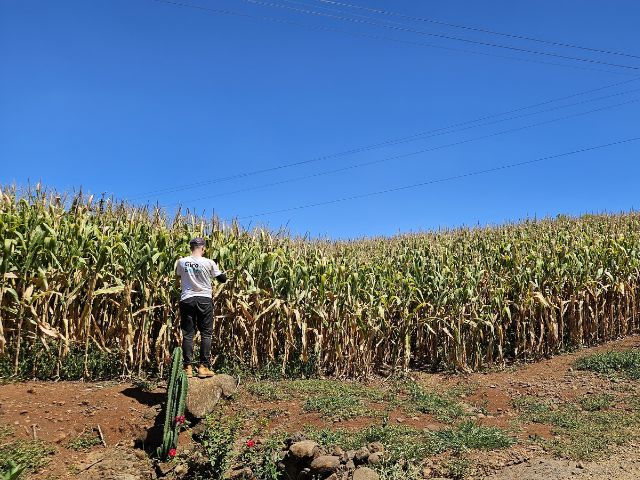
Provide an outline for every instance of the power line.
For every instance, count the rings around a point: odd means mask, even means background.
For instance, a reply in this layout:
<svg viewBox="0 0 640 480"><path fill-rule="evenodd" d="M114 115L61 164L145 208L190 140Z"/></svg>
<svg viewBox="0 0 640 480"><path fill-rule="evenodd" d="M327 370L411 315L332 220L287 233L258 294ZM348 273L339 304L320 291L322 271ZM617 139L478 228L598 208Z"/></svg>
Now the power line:
<svg viewBox="0 0 640 480"><path fill-rule="evenodd" d="M263 212L236 218L241 220L270 215L329 205L364 198L397 192L450 181L491 173L559 158L622 144L638 141L640 137L636 137L605 144L581 149L526 161L502 165L497 167L473 171L461 174L393 188L344 197L336 199L308 204L282 209Z"/></svg>
<svg viewBox="0 0 640 480"><path fill-rule="evenodd" d="M429 153L481 140L492 138L503 135L550 124L572 118L574 118L633 103L639 102L640 98L636 98L628 101L606 106L591 110L522 126L500 131L485 135L416 151L368 161L333 169L319 172L313 174L301 176L237 190L223 193L204 196L184 202L179 202L169 205L161 205L165 207L177 205L181 205L185 203L194 202L262 189L300 181L329 175L388 162L390 161L403 159L425 153ZM480 126L486 126L497 122L492 122Z"/></svg>
<svg viewBox="0 0 640 480"><path fill-rule="evenodd" d="M461 29L523 40L531 41L550 45L578 49L591 52L622 56L633 58L640 59L640 56L623 52L587 47L570 43L542 39L534 37L516 34L501 32L489 29L445 22L429 18L415 16L387 10L329 0L314 0L317 2L362 10L374 13L417 21Z"/></svg>
<svg viewBox="0 0 640 480"><path fill-rule="evenodd" d="M437 38L462 42L494 48L497 48L520 52L588 63L635 70L639 70L640 67L621 64L612 63L599 60L572 56L535 50L483 41L470 39L448 35L434 33L396 25L387 24L361 18L347 17L305 8L300 8L268 1L254 0L241 0L245 2L272 8L279 8L304 14L325 17L353 23L357 23L376 26L402 32L413 33Z"/></svg>
<svg viewBox="0 0 640 480"><path fill-rule="evenodd" d="M266 16L255 15L228 10L216 9L211 8L189 3L169 0L151 0L157 3L161 3L170 5L198 10L204 13L219 15L228 15L259 20L307 29L337 33L371 39L389 41L409 45L464 53L518 61L523 62L557 66L576 69L593 71L623 75L632 73L626 72L605 70L589 67L583 65L565 64L520 57L515 57L486 52L470 50L427 43L400 39L361 32L357 32L330 27L308 24Z"/></svg>
<svg viewBox="0 0 640 480"><path fill-rule="evenodd" d="M447 126L421 132L411 135L388 140L318 157L240 173L224 177L172 187L145 192L129 199L133 200L158 195L174 193L223 182L235 180L309 164L356 154L402 143L420 140L431 134L444 131L503 116L581 96L639 81L640 77L631 79L595 88L517 108L495 114L486 115L475 119L459 122Z"/></svg>

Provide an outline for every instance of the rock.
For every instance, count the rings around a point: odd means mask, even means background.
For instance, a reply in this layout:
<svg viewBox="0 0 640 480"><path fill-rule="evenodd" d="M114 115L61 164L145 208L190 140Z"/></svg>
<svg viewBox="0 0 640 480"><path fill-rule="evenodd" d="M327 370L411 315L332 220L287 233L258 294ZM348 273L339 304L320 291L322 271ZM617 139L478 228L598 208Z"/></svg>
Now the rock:
<svg viewBox="0 0 640 480"><path fill-rule="evenodd" d="M179 465L175 467L174 471L175 475L179 477L187 474L188 472L188 466L185 464L179 464Z"/></svg>
<svg viewBox="0 0 640 480"><path fill-rule="evenodd" d="M353 460L356 465L360 465L366 463L370 454L369 450L367 448L363 447L356 451L354 455Z"/></svg>
<svg viewBox="0 0 640 480"><path fill-rule="evenodd" d="M369 455L367 462L372 465L376 465L382 462L382 452L376 452Z"/></svg>
<svg viewBox="0 0 640 480"><path fill-rule="evenodd" d="M422 474L423 478L429 478L431 475L433 470L431 468L427 467L426 467L422 469Z"/></svg>
<svg viewBox="0 0 640 480"><path fill-rule="evenodd" d="M305 440L303 441L297 442L291 445L289 451L291 455L299 459L308 459L313 458L316 453L320 448L316 442L309 440Z"/></svg>
<svg viewBox="0 0 640 480"><path fill-rule="evenodd" d="M243 467L235 469L226 472L223 478L226 480L234 480L249 479L253 478L253 471L248 467Z"/></svg>
<svg viewBox="0 0 640 480"><path fill-rule="evenodd" d="M384 451L385 449L383 444L380 442L374 442L370 444L369 444L368 448L371 453L385 452Z"/></svg>
<svg viewBox="0 0 640 480"><path fill-rule="evenodd" d="M314 474L318 474L322 476L328 476L336 471L340 465L340 461L339 457L331 455L322 455L317 457L312 461L310 466L311 470Z"/></svg>
<svg viewBox="0 0 640 480"><path fill-rule="evenodd" d="M341 447L335 446L337 447L333 447L330 451L331 455L337 456L338 457L342 457L345 453L345 452Z"/></svg>
<svg viewBox="0 0 640 480"><path fill-rule="evenodd" d="M355 464L353 460L348 460L345 465L345 468L349 470L354 470L355 468Z"/></svg>
<svg viewBox="0 0 640 480"><path fill-rule="evenodd" d="M189 380L188 394L186 400L186 411L198 419L202 419L207 415L213 412L222 394L222 389L218 386L212 384L206 380L214 380L215 376L209 379L198 379L194 381L195 377Z"/></svg>
<svg viewBox="0 0 640 480"><path fill-rule="evenodd" d="M379 480L379 475L373 470L367 467L361 467L354 471L353 480Z"/></svg>

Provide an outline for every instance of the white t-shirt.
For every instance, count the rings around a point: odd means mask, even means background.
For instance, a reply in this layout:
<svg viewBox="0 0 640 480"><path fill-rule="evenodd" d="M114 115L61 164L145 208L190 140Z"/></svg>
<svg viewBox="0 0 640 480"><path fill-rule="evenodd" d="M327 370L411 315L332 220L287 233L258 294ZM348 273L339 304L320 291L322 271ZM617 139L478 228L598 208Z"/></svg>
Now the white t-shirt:
<svg viewBox="0 0 640 480"><path fill-rule="evenodd" d="M181 280L181 301L195 296L212 298L212 279L222 274L217 264L213 261L204 257L197 257L189 256L177 260L175 266L175 271Z"/></svg>

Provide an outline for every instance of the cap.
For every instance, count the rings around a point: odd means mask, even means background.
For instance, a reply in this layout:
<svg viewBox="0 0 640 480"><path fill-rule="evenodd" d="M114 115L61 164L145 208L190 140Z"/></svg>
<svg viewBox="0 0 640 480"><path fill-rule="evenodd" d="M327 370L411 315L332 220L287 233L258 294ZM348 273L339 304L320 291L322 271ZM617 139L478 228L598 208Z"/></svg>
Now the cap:
<svg viewBox="0 0 640 480"><path fill-rule="evenodd" d="M193 249L198 247L202 247L206 245L206 240L202 237L196 237L192 239L191 239L189 243L190 247Z"/></svg>

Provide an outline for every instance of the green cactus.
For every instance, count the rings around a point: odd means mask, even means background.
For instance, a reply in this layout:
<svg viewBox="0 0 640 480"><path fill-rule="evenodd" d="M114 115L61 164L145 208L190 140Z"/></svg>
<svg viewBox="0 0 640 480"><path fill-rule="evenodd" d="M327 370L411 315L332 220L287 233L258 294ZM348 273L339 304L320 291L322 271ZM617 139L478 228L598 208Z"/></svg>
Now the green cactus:
<svg viewBox="0 0 640 480"><path fill-rule="evenodd" d="M188 387L188 381L186 373L182 367L182 348L176 347L173 352L172 357L171 373L168 382L167 400L165 408L165 414L162 444L157 450L157 454L159 458L163 459L167 458L171 449L177 448L178 438L182 422L177 421L178 418L184 415L186 398Z"/></svg>

